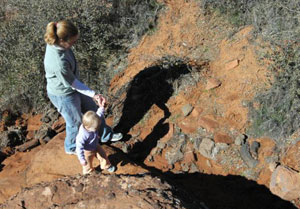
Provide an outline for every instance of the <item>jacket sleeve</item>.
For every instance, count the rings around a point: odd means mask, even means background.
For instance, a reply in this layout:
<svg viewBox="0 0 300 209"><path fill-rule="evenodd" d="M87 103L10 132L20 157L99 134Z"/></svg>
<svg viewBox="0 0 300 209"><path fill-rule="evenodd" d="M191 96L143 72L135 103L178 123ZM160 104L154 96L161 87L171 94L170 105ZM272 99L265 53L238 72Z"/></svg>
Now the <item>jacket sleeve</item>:
<svg viewBox="0 0 300 209"><path fill-rule="evenodd" d="M83 133L82 128L81 126L78 133L78 134L76 138L76 153L81 164L83 164L87 163L85 159L84 152L84 144L85 140L89 137Z"/></svg>
<svg viewBox="0 0 300 209"><path fill-rule="evenodd" d="M104 107L99 107L96 113L100 118L104 118Z"/></svg>
<svg viewBox="0 0 300 209"><path fill-rule="evenodd" d="M73 89L87 96L92 97L95 95L95 92L85 85L85 84L81 82L77 79L76 78L72 84L72 89Z"/></svg>

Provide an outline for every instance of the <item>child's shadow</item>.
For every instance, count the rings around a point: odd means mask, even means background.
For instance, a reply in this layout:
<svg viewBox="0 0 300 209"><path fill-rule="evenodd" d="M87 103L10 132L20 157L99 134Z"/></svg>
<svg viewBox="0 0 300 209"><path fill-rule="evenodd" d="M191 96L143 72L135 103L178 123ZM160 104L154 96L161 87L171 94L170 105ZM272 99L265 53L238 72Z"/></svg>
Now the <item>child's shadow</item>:
<svg viewBox="0 0 300 209"><path fill-rule="evenodd" d="M147 68L136 75L132 80L128 91L126 97L123 108L122 115L118 123L114 129L115 132L120 132L124 134L125 141L130 139L132 137L128 133L132 127L133 127L138 123L143 123L148 120L147 113L150 110L152 105L155 104L164 112L164 115L154 127L152 132L143 140L139 143L135 143L128 153L131 157L135 156L134 158L139 160L142 162L156 145L157 141L169 132L169 127L167 123L164 123L171 114L167 106L165 105L174 92L173 86L175 81L179 82L180 76L189 73L189 67L185 64L175 64L164 67L158 65Z"/></svg>

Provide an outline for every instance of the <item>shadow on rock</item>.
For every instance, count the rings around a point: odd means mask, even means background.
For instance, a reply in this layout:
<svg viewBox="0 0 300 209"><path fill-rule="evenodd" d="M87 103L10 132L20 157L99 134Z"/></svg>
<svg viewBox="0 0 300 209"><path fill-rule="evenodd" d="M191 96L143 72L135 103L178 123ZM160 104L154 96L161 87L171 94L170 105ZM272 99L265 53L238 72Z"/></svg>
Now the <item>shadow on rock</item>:
<svg viewBox="0 0 300 209"><path fill-rule="evenodd" d="M293 204L278 197L272 194L269 189L262 185L258 185L255 181L248 180L243 177L230 175L231 176L223 176L202 174L198 173L190 174L175 174L169 173L164 175L166 176L169 184L175 183L181 186L185 190L191 194L196 198L204 202L208 209L271 209L297 209Z"/></svg>
<svg viewBox="0 0 300 209"><path fill-rule="evenodd" d="M173 61L165 65L158 65L147 68L136 75L131 82L129 86L124 104L123 106L122 115L118 123L114 129L115 132L121 132L125 135L124 142L132 137L128 134L131 128L137 124L147 120L147 114L153 104L157 105L164 113L164 116L157 123L154 127L152 132L141 142L135 143L128 153L133 157L135 152L139 161L143 161L150 152L153 147L155 147L157 140L165 136L168 132L169 126L165 122L171 114L167 106L165 105L169 99L174 93L173 85L175 80L178 80L181 76L190 73L189 66L180 61Z"/></svg>

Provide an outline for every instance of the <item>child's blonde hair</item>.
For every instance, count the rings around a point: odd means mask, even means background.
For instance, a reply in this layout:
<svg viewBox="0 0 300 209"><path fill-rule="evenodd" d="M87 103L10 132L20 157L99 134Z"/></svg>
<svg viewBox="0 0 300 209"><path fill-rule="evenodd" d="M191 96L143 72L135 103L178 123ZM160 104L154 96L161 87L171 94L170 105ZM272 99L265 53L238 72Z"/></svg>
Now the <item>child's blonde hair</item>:
<svg viewBox="0 0 300 209"><path fill-rule="evenodd" d="M63 20L56 22L52 22L48 23L44 37L45 42L50 45L57 44L60 39L66 42L67 42L72 38L78 35L79 32L78 31L77 27L71 22L67 20Z"/></svg>
<svg viewBox="0 0 300 209"><path fill-rule="evenodd" d="M83 115L82 122L83 126L86 128L98 128L101 124L101 120L99 116L93 111L88 111Z"/></svg>

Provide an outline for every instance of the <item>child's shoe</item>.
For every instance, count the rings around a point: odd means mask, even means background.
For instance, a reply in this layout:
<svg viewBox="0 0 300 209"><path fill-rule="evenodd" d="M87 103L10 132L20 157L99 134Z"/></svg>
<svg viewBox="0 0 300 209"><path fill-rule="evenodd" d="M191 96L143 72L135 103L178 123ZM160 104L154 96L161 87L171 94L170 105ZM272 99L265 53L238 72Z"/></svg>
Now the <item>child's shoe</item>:
<svg viewBox="0 0 300 209"><path fill-rule="evenodd" d="M65 151L66 154L73 155L77 155L76 151Z"/></svg>
<svg viewBox="0 0 300 209"><path fill-rule="evenodd" d="M114 133L112 137L111 141L114 142L121 140L123 136L122 133Z"/></svg>

